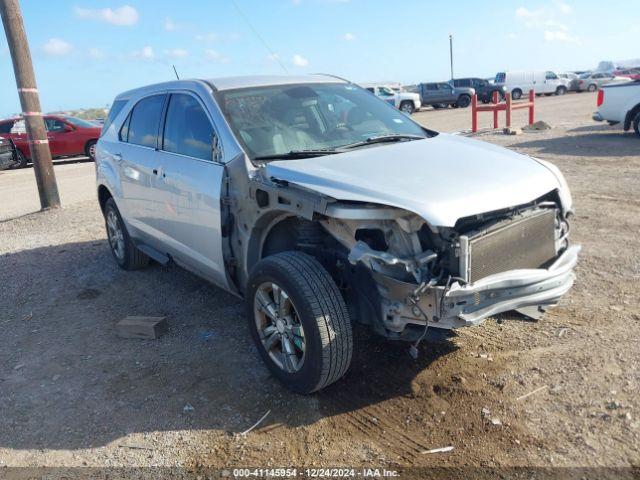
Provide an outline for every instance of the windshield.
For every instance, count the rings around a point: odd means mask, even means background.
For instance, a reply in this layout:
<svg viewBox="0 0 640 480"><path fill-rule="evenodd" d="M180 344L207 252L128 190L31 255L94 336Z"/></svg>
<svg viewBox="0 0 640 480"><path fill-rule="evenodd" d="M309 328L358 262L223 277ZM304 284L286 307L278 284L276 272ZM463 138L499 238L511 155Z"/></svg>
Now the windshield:
<svg viewBox="0 0 640 480"><path fill-rule="evenodd" d="M315 150L332 150L383 135L406 135L427 138L430 134L400 111L361 88L351 84L313 84L283 85L223 91L217 93L218 102L238 140L242 143L251 158L284 154L294 151Z"/></svg>
<svg viewBox="0 0 640 480"><path fill-rule="evenodd" d="M391 96L393 96L395 93L390 88L386 87L379 87L379 91L380 95Z"/></svg>
<svg viewBox="0 0 640 480"><path fill-rule="evenodd" d="M77 127L84 128L97 128L96 124L94 124L88 121L78 118L69 116L65 116L64 119L70 123Z"/></svg>

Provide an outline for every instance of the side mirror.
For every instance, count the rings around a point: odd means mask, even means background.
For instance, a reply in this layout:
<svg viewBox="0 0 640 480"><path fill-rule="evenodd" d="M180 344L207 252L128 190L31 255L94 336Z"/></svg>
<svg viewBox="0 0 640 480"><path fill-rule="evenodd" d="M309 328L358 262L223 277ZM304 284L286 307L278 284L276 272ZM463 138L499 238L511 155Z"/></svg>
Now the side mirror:
<svg viewBox="0 0 640 480"><path fill-rule="evenodd" d="M74 128L69 125L65 124L63 131L66 132L70 132L74 131Z"/></svg>

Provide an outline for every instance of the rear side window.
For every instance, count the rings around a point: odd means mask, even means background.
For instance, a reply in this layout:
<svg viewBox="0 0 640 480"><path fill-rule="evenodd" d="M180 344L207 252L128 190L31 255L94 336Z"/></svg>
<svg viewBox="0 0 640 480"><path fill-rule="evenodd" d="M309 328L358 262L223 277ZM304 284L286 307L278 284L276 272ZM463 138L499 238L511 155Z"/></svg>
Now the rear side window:
<svg viewBox="0 0 640 480"><path fill-rule="evenodd" d="M126 104L128 100L116 100L112 105L103 125L101 135L105 133L114 120L121 111Z"/></svg>
<svg viewBox="0 0 640 480"><path fill-rule="evenodd" d="M122 135L121 139L133 144L154 148L157 146L158 131L160 119L165 99L165 94L160 95L154 95L143 99L138 102L131 113L126 138Z"/></svg>
<svg viewBox="0 0 640 480"><path fill-rule="evenodd" d="M14 122L12 121L8 121L10 122L0 123L0 134L7 134L11 133L12 128L14 124Z"/></svg>
<svg viewBox="0 0 640 480"><path fill-rule="evenodd" d="M163 150L204 160L212 160L212 146L215 133L211 123L204 109L195 97L187 94L172 94L167 109L163 141Z"/></svg>

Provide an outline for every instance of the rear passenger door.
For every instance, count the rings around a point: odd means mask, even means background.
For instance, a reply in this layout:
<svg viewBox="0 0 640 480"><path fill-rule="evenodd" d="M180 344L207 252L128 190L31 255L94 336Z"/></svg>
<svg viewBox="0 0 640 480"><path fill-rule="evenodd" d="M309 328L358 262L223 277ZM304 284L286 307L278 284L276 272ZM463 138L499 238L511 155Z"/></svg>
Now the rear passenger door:
<svg viewBox="0 0 640 480"><path fill-rule="evenodd" d="M155 191L159 165L158 152L160 121L167 96L165 93L156 93L141 99L136 103L119 131L120 147L120 152L114 152L121 182L123 203L126 213L125 217L130 226L132 235L143 242L157 248L161 247L159 200Z"/></svg>
<svg viewBox="0 0 640 480"><path fill-rule="evenodd" d="M224 170L220 145L213 121L201 99L194 92L184 91L171 92L163 122L163 133L160 146L157 185L158 194L162 201L159 224L168 251L176 261L198 274L221 286L227 286L222 248L220 203Z"/></svg>

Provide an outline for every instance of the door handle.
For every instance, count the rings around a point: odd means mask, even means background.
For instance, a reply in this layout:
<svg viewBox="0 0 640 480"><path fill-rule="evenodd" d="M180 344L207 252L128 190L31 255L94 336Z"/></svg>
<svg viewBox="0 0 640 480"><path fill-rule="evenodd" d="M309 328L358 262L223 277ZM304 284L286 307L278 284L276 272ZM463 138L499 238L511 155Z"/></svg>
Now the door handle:
<svg viewBox="0 0 640 480"><path fill-rule="evenodd" d="M164 178L166 177L166 175L162 168L157 168L159 169L153 169L152 172L155 175L160 176Z"/></svg>

